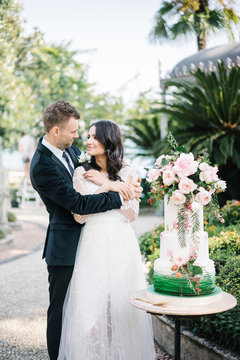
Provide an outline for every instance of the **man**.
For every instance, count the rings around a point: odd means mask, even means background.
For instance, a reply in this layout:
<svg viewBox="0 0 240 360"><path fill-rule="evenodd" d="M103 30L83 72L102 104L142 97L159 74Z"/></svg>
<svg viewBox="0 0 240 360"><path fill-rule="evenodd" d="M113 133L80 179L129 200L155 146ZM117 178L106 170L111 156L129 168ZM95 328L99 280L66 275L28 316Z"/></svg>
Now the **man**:
<svg viewBox="0 0 240 360"><path fill-rule="evenodd" d="M49 222L44 249L43 256L46 260L48 266L49 280L49 296L50 302L47 315L47 343L49 355L51 360L56 360L58 356L58 352L61 333L62 317L62 309L67 289L72 275L74 262L81 229L83 225L76 222L73 217L73 213L82 215L103 212L112 209L116 209L121 207L122 203L119 193L112 192L83 196L74 190L72 180L73 169L79 164L78 157L81 153L73 144L74 139L78 137L78 120L80 116L79 112L71 105L65 101L59 100L47 106L43 114L43 119L46 135L40 140L31 164L31 181L34 188L39 194L45 205L49 214ZM125 187L122 195L126 194L125 199L130 198L128 185L124 185Z"/></svg>

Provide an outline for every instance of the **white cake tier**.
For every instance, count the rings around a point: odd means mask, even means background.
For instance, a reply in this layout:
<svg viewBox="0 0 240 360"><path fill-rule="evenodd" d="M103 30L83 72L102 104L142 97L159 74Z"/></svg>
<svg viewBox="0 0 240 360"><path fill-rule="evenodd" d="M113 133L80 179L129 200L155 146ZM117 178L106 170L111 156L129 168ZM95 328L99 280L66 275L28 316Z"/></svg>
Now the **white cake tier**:
<svg viewBox="0 0 240 360"><path fill-rule="evenodd" d="M154 261L154 273L157 275L171 275L174 273L171 269L173 263L168 261L167 259L161 260L161 258L158 259ZM214 275L215 273L215 269L213 260L207 259L203 262L199 262L197 259L194 263L194 265L199 266L201 267L203 272L202 276L207 275L205 274Z"/></svg>
<svg viewBox="0 0 240 360"><path fill-rule="evenodd" d="M207 232L202 231L198 233L197 244L192 244L190 236L186 236L186 247L181 247L178 241L177 233L175 231L167 232L166 231L161 233L160 238L160 258L156 262L156 266L153 267L157 272L161 269L165 269L164 274L169 271L173 264L180 265L185 263L189 260L190 255L193 251L193 245L197 255L197 259L194 264L203 265L207 267L211 266L213 269L214 267L213 261L209 260L208 237Z"/></svg>
<svg viewBox="0 0 240 360"><path fill-rule="evenodd" d="M173 231L177 233L176 227L177 223L177 215L179 210L181 206L176 206L171 199L168 202L168 196L164 196L164 215L165 231ZM199 217L200 228L200 232L203 231L203 205L197 202L193 202L191 206L193 211L197 212ZM192 226L193 225L190 218L190 226ZM186 212L190 215L190 211Z"/></svg>

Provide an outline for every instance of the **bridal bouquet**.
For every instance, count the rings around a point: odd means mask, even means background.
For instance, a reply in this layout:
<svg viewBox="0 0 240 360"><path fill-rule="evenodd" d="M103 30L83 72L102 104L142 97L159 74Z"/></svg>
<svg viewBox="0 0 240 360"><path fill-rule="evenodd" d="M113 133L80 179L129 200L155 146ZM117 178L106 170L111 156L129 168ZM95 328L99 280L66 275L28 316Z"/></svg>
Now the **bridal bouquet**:
<svg viewBox="0 0 240 360"><path fill-rule="evenodd" d="M210 165L207 153L195 159L192 153L188 153L184 147L179 147L170 133L168 140L173 148L169 155L162 155L156 159L155 166L154 168L148 170L146 179L150 184L150 196L149 203L153 204L155 199L156 202L166 195L173 201L175 205L184 205L188 206L195 201L205 205L211 202L214 194L224 191L226 188L226 182L218 178L218 167Z"/></svg>

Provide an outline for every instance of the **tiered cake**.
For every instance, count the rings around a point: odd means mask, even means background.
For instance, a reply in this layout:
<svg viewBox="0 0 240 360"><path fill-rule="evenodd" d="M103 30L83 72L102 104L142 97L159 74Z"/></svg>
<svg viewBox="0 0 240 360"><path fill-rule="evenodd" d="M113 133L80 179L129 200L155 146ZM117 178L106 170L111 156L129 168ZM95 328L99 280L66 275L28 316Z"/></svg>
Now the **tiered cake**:
<svg viewBox="0 0 240 360"><path fill-rule="evenodd" d="M194 296L194 300L202 298L202 304L216 300L217 297L221 296L221 290L215 286L215 273L214 262L209 259L208 240L208 234L203 229L203 206L197 202L193 202L182 216L186 218L184 233L179 232L179 215L180 207L175 205L172 200L169 201L167 196L164 197L164 208L165 230L160 236L160 258L155 261L154 266L154 286L148 288L148 297L155 301L159 300L157 295L166 295L188 297L188 304ZM198 226L193 222L198 221ZM191 231L195 226L195 232ZM206 302L206 294L209 298Z"/></svg>

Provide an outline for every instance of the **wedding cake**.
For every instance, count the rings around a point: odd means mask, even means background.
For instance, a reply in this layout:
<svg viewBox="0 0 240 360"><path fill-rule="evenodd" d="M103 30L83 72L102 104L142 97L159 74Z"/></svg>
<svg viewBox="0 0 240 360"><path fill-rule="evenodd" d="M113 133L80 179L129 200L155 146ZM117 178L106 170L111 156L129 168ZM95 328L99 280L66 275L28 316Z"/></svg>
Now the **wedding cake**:
<svg viewBox="0 0 240 360"><path fill-rule="evenodd" d="M179 234L178 223L180 208L165 196L164 207L165 231L160 234L160 258L155 261L154 266L154 290L161 293L184 296L207 295L215 292L215 273L214 262L209 259L208 242L208 234L203 229L203 205L194 201L183 215L185 221L183 234ZM198 218L199 225L197 226L198 230L193 234L191 230L197 225L193 223Z"/></svg>
<svg viewBox="0 0 240 360"><path fill-rule="evenodd" d="M149 202L153 204L164 198L164 230L160 235L160 256L154 263L154 285L148 288L148 297L152 300L159 301L159 295L177 297L183 304L186 300L188 304L198 298L198 304L205 304L213 301L222 296L221 289L215 286L215 271L214 262L209 259L208 240L208 235L203 228L203 206L208 204L212 201L215 194L226 189L226 182L217 177L218 168L209 164L208 154L204 154L195 159L193 153L187 153L185 149L177 145L174 139L170 136L169 141L174 150L168 155L162 155L156 160L154 169L148 169L147 180L150 184ZM224 222L218 209L215 206L215 212L220 221Z"/></svg>

